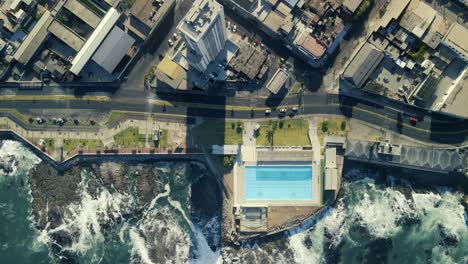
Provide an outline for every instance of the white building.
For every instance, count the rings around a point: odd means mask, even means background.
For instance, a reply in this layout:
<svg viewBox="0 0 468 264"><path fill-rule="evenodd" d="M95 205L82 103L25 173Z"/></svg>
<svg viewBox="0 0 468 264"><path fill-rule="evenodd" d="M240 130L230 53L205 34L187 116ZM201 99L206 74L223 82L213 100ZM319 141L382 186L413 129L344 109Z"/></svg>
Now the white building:
<svg viewBox="0 0 468 264"><path fill-rule="evenodd" d="M208 64L216 57L223 48L227 39L224 11L222 6L214 0L196 0L194 3L192 8L178 26L178 28L185 40L189 51L187 57L187 59L190 65L199 71L204 72L207 68Z"/></svg>

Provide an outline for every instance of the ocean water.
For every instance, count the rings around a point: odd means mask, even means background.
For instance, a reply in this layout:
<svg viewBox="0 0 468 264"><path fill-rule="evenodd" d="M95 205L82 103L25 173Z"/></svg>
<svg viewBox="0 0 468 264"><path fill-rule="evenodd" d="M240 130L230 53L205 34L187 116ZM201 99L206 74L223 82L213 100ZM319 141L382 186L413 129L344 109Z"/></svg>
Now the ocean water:
<svg viewBox="0 0 468 264"><path fill-rule="evenodd" d="M333 208L328 208L314 218L282 235L269 239L252 240L237 247L221 245L220 230L221 226L219 217L204 219L191 213L189 199L191 181L184 180L183 171L176 172L172 163L162 164L157 168L165 173L161 185L163 190L148 203L142 210L138 210L133 192L115 192L104 186L98 186L95 192L91 191L94 183L92 173L83 170L79 186L80 200L68 206L63 224L54 228L48 226L43 230L36 230L31 213L32 196L27 174L40 160L19 143L12 141L2 141L0 148L0 158L4 159L13 154L18 161L11 173L0 172L0 258L1 263L234 263L468 263L468 236L466 208L463 203L463 193L447 188L440 187L424 191L415 191L409 183L390 179L386 184L378 184L372 178L372 172L357 170L348 171L347 177L354 180L344 183L344 195ZM62 244L55 239L60 233L72 236L72 240Z"/></svg>

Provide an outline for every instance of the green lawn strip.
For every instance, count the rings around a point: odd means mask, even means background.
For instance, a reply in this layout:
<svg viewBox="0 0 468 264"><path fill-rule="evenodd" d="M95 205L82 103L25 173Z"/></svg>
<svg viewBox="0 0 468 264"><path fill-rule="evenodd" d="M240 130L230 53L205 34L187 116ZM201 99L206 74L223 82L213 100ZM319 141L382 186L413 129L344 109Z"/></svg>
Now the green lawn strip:
<svg viewBox="0 0 468 264"><path fill-rule="evenodd" d="M54 146L54 139L44 139L45 146L48 151L53 151L55 147Z"/></svg>
<svg viewBox="0 0 468 264"><path fill-rule="evenodd" d="M346 134L349 129L349 125L347 121L343 118L328 118L330 119L325 119L321 120L317 129L317 134L321 145L325 144L324 143L324 139L326 135L342 135Z"/></svg>
<svg viewBox="0 0 468 264"><path fill-rule="evenodd" d="M212 121L205 121L205 122L194 128L194 136L198 143L206 145L231 145L242 144L243 125L242 122L234 122Z"/></svg>
<svg viewBox="0 0 468 264"><path fill-rule="evenodd" d="M168 131L166 129L162 129L160 133L161 133L160 136L159 147L168 147Z"/></svg>
<svg viewBox="0 0 468 264"><path fill-rule="evenodd" d="M271 146L269 145L278 146L310 146L310 141L308 135L308 128L309 126L307 121L302 119L294 119L290 120L277 120L269 122L263 122L259 123L260 127L258 136L256 140L256 144L260 146ZM272 143L269 134L270 127L273 127L273 132Z"/></svg>
<svg viewBox="0 0 468 264"><path fill-rule="evenodd" d="M108 124L116 120L117 120L126 114L125 112L121 111L111 111L111 113L107 121L106 120L106 124Z"/></svg>
<svg viewBox="0 0 468 264"><path fill-rule="evenodd" d="M15 116L20 119L26 123L29 123L29 117L21 113L14 109L0 109L1 112L6 112L11 114Z"/></svg>
<svg viewBox="0 0 468 264"><path fill-rule="evenodd" d="M103 147L103 144L101 140L97 140L77 139L65 139L63 142L63 148L67 153L79 148L89 149L93 149Z"/></svg>

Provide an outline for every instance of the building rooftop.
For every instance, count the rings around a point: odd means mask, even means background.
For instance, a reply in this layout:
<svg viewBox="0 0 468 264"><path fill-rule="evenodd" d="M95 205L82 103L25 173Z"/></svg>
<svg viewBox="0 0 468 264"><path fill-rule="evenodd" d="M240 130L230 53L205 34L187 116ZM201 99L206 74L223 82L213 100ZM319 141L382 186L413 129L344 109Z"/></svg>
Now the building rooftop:
<svg viewBox="0 0 468 264"><path fill-rule="evenodd" d="M112 73L119 63L124 57L132 46L135 41L132 37L127 34L121 29L119 27L115 26L100 46L94 55L92 59L103 68L110 73Z"/></svg>
<svg viewBox="0 0 468 264"><path fill-rule="evenodd" d="M53 17L49 11L45 11L45 12L34 27L21 44L18 49L14 55L14 59L23 64L27 64L46 38L49 33L48 30L49 25L53 22Z"/></svg>
<svg viewBox="0 0 468 264"><path fill-rule="evenodd" d="M151 26L152 24L151 21L151 17L153 10L153 0L135 0L130 10L130 14L137 18L148 26L152 27Z"/></svg>
<svg viewBox="0 0 468 264"><path fill-rule="evenodd" d="M48 29L50 33L51 33L61 40L76 51L79 51L83 46L85 42L85 40L73 31L56 20L51 23L51 24Z"/></svg>
<svg viewBox="0 0 468 264"><path fill-rule="evenodd" d="M196 41L202 37L210 26L210 21L213 21L219 14L223 10L223 6L213 0L196 0L192 5L199 8L191 8L186 15L183 20L178 26L178 29L195 40Z"/></svg>
<svg viewBox="0 0 468 264"><path fill-rule="evenodd" d="M361 4L363 0L344 0L343 2L343 6L347 8L347 9L353 13L354 13Z"/></svg>
<svg viewBox="0 0 468 264"><path fill-rule="evenodd" d="M75 57L72 62L72 66L69 70L76 75L78 75L89 60L93 55L117 21L120 17L120 13L114 8L110 8L105 16L81 49Z"/></svg>
<svg viewBox="0 0 468 264"><path fill-rule="evenodd" d="M346 69L343 75L344 78L347 79L359 88L361 87L375 68L379 65L382 60L384 56L383 52L376 49L373 45L369 43L365 43L355 56Z"/></svg>
<svg viewBox="0 0 468 264"><path fill-rule="evenodd" d="M183 71L183 68L166 56L167 57L164 57L162 61L158 64L157 69L158 70L167 75L170 79L174 80L178 79L178 78Z"/></svg>
<svg viewBox="0 0 468 264"><path fill-rule="evenodd" d="M272 31L277 32L282 25L284 20L285 20L284 16L275 11L273 11L269 13L269 14L265 19L263 22L266 26L272 30Z"/></svg>
<svg viewBox="0 0 468 264"><path fill-rule="evenodd" d="M269 89L273 94L277 94L279 91L284 85L289 78L289 77L288 73L281 69L278 69L277 71L272 78L268 83L266 87L267 87L268 91Z"/></svg>
<svg viewBox="0 0 468 264"><path fill-rule="evenodd" d="M244 74L247 78L252 79L257 78L255 77L261 78L260 73L263 65L264 65L267 58L265 54L254 47L250 44L246 42L241 42L239 50L237 55L229 62L229 66L239 73Z"/></svg>
<svg viewBox="0 0 468 264"><path fill-rule="evenodd" d="M300 45L309 53L314 56L314 57L319 58L323 56L327 48L324 45L317 41L317 39L309 34L307 34L303 41Z"/></svg>
<svg viewBox="0 0 468 264"><path fill-rule="evenodd" d="M450 29L444 40L444 42L454 49L460 54L466 58L468 55L468 30L464 27L457 23L454 23Z"/></svg>
<svg viewBox="0 0 468 264"><path fill-rule="evenodd" d="M412 33L419 38L423 36L431 24L434 20L436 15L436 11L429 5L419 0L413 0L410 4L407 9L404 13L400 21L400 25L407 30Z"/></svg>
<svg viewBox="0 0 468 264"><path fill-rule="evenodd" d="M99 23L101 19L96 13L92 11L85 5L81 2L77 0L69 0L65 3L64 7L81 19L84 22L91 26L91 27L96 28Z"/></svg>

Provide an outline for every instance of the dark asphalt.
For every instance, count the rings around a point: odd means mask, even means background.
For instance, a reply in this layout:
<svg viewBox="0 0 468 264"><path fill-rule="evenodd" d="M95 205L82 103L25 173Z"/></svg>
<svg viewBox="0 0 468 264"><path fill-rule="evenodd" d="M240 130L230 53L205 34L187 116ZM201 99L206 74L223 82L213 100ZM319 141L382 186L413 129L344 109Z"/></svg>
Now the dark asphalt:
<svg viewBox="0 0 468 264"><path fill-rule="evenodd" d="M402 113L406 109L397 109L380 105L349 97L318 93L304 96L304 104L297 115L325 114L343 115L422 141L449 144L461 144L467 139L468 131L468 120L436 113L428 113L418 109L406 110L409 114ZM200 103L214 105L225 105L224 109L214 109L179 106L174 107L157 105L152 108L152 114L158 114L162 117L173 118L175 116L242 119L259 118L272 118L278 116L281 105L297 105L298 99L294 97L281 98L277 100L282 104L274 104L271 114L267 116L263 110L232 111L229 106L241 106L264 107L269 99L261 98L242 98L186 94L159 94L158 97L172 102L181 102ZM141 99L121 101L113 100L104 102L71 100L72 101L46 101L8 100L0 101L0 108L31 109L87 109L105 112L115 110L147 113L147 104L142 103ZM409 119L415 115L419 121L412 125ZM289 115L282 118L292 118L292 111L288 110Z"/></svg>

